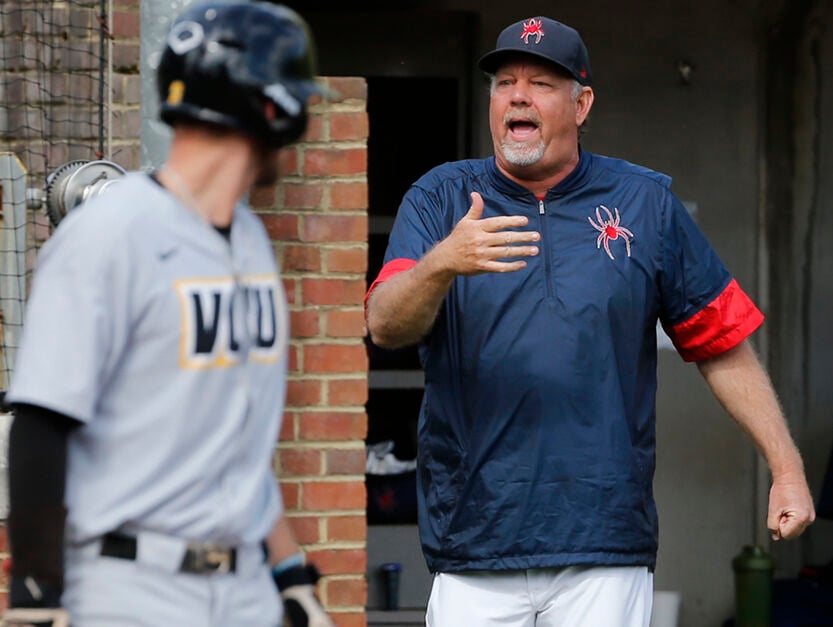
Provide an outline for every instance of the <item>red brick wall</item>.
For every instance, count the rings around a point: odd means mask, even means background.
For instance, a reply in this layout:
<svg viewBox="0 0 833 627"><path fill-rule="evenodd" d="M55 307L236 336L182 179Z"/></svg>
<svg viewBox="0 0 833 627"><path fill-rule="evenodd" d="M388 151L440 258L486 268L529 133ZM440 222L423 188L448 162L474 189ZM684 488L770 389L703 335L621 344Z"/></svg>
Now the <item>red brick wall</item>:
<svg viewBox="0 0 833 627"><path fill-rule="evenodd" d="M286 412L275 461L289 517L304 549L324 575L318 587L321 597L339 627L365 627L366 582L365 455L367 372L362 305L367 259L367 149L366 82L359 78L326 78L341 97L311 106L309 128L304 140L283 154L284 177L275 189L258 189L251 198L273 240L282 269L291 312L290 376ZM114 0L112 20L112 159L130 170L139 167L140 98L139 53L140 21L139 0ZM5 605L6 575L0 571L0 604ZM0 557L7 553L5 528L0 525ZM61 137L49 137L50 144L61 146ZM92 151L72 158L96 158ZM88 10L87 21L97 19L92 8Z"/></svg>
<svg viewBox="0 0 833 627"><path fill-rule="evenodd" d="M358 78L328 78L327 83L341 95L338 99L312 106L308 131L302 141L283 155L284 176L276 189L258 190L251 199L275 243L291 311L292 334L287 405L276 464L282 481L284 498L293 526L308 555L324 575L318 591L340 627L365 626L366 583L365 452L367 381L367 357L364 342L363 301L367 260L367 218L366 147L368 130L365 80Z"/></svg>

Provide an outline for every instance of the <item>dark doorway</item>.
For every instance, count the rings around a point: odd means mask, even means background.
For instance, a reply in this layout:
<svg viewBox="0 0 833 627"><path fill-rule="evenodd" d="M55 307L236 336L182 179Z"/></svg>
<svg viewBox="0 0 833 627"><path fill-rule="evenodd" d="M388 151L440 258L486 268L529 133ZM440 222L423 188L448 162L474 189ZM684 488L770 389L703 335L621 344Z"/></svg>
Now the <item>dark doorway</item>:
<svg viewBox="0 0 833 627"><path fill-rule="evenodd" d="M370 224L368 250L368 285L374 280L382 266L388 235L401 200L411 184L436 165L459 158L458 146L459 128L459 80L447 77L367 77L368 93L367 108L369 120L368 159L369 212ZM402 460L416 457L416 425L421 394L413 392L420 387L420 366L416 348L409 348L393 351L380 349L368 341L371 386L367 408L369 419L368 444L391 439L395 443L394 454Z"/></svg>

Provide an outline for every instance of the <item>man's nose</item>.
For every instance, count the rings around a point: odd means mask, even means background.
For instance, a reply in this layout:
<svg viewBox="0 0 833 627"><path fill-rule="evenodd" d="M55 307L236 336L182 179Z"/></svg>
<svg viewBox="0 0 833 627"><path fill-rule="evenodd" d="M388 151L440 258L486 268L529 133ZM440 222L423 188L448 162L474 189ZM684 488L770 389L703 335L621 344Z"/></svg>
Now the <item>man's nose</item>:
<svg viewBox="0 0 833 627"><path fill-rule="evenodd" d="M518 81L514 83L511 96L513 104L529 104L530 100L530 94L529 85L523 81Z"/></svg>

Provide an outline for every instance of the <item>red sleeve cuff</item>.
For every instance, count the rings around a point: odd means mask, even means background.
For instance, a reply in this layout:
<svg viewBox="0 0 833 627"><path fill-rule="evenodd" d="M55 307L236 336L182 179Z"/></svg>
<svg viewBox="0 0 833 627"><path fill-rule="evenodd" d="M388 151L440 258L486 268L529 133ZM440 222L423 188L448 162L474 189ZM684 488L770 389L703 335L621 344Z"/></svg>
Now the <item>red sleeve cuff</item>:
<svg viewBox="0 0 833 627"><path fill-rule="evenodd" d="M393 276L399 273L407 270L416 265L417 261L406 258L398 258L392 260L383 266L377 277L370 286L367 291L364 300L365 312L367 306L367 302L373 290L381 283L389 279Z"/></svg>
<svg viewBox="0 0 833 627"><path fill-rule="evenodd" d="M764 316L748 296L740 287L736 280L732 279L725 289L712 301L692 317L666 330L684 361L699 361L722 353L739 344L756 330L764 322Z"/></svg>

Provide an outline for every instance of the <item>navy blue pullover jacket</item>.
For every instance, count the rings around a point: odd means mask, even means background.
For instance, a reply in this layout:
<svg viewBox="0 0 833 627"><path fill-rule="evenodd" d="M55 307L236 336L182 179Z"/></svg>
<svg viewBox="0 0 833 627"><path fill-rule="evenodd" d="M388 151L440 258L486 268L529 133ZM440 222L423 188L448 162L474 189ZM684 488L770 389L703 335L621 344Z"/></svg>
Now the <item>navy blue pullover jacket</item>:
<svg viewBox="0 0 833 627"><path fill-rule="evenodd" d="M669 189L670 177L632 164L583 151L575 170L541 199L500 173L493 158L446 163L428 172L406 193L392 230L382 272L370 291L397 272L405 271L448 234L469 209L471 191L480 192L485 204L483 217L523 214L541 235L538 254L519 272L455 278L431 331L419 347L425 373L425 390L419 423L418 488L420 537L430 571L505 570L576 565L655 565L659 527L652 489L655 464L656 327L659 319L685 360L698 360L723 352L745 339L764 318L733 279L680 202Z"/></svg>

